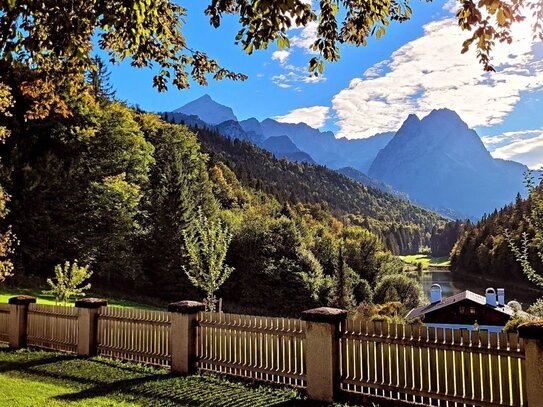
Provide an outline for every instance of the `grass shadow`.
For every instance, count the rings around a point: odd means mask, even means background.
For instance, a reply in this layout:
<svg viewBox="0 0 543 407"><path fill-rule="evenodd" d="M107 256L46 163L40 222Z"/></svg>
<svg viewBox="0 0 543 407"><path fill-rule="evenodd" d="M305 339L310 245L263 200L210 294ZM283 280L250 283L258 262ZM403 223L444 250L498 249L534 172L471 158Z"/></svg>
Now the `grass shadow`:
<svg viewBox="0 0 543 407"><path fill-rule="evenodd" d="M70 355L66 354L66 355L61 354L51 353L51 356L32 359L21 361L12 360L6 361L0 361L0 373L19 370L25 370L40 366L58 363L63 361L72 360L77 357ZM7 348L0 348L0 354L10 354L15 356L21 353Z"/></svg>

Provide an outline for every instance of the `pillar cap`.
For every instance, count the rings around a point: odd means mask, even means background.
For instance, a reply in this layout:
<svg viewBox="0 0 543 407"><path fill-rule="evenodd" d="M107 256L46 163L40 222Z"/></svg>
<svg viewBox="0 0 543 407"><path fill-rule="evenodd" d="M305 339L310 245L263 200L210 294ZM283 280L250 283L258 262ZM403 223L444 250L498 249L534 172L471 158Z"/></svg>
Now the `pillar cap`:
<svg viewBox="0 0 543 407"><path fill-rule="evenodd" d="M96 309L101 307L102 306L107 306L107 303L108 304L106 299L96 298L83 298L75 301L75 307L79 308Z"/></svg>
<svg viewBox="0 0 543 407"><path fill-rule="evenodd" d="M302 312L301 319L307 321L313 322L330 323L334 323L342 321L347 318L348 312L347 310L340 309L336 308L324 307L319 308L311 309Z"/></svg>
<svg viewBox="0 0 543 407"><path fill-rule="evenodd" d="M205 310L205 305L201 302L186 300L182 301L176 302L168 304L168 311L174 313L193 314L197 313L201 311Z"/></svg>
<svg viewBox="0 0 543 407"><path fill-rule="evenodd" d="M543 320L525 323L519 326L518 330L520 338L529 339L536 339L543 340Z"/></svg>
<svg viewBox="0 0 543 407"><path fill-rule="evenodd" d="M18 305L27 305L31 303L36 303L36 297L31 296L27 295L20 295L13 297L9 298L8 302L9 304Z"/></svg>

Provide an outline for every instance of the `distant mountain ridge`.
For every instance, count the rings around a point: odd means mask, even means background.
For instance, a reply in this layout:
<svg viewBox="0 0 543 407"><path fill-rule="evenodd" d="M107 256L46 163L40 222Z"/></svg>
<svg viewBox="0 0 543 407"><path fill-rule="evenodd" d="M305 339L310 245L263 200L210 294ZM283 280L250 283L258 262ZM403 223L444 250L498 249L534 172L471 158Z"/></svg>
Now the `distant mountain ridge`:
<svg viewBox="0 0 543 407"><path fill-rule="evenodd" d="M412 199L433 208L451 208L458 212L477 218L512 201L523 188L523 174L528 168L519 163L494 159L488 151L475 131L469 128L455 112L448 109L440 109L433 111L421 121L415 114L409 116L387 146L378 153L369 171L369 175L386 183L398 190L407 192Z"/></svg>
<svg viewBox="0 0 543 407"><path fill-rule="evenodd" d="M221 105L206 95L170 113L173 120L192 126L211 128L227 138L249 141L273 153L279 158L309 163L317 163L337 171L363 184L398 196L407 197L415 203L453 218L477 218L512 201L518 191L524 192L522 176L527 167L517 162L494 159L486 149L477 133L469 128L454 111L446 109L435 110L422 120L410 114L397 132L382 133L366 139L356 139L336 138L333 132L315 129L304 123L283 123L270 118L260 121L255 118L238 121L231 108Z"/></svg>
<svg viewBox="0 0 543 407"><path fill-rule="evenodd" d="M220 104L215 101L207 94L173 111L173 113L181 113L189 116L194 115L199 117L203 121L209 124L216 125L226 121L239 121L231 108Z"/></svg>
<svg viewBox="0 0 543 407"><path fill-rule="evenodd" d="M258 145L262 145L265 140L271 137L287 136L296 146L300 150L312 158L315 162L333 169L351 167L366 173L378 152L392 139L394 133L384 133L365 139L350 140L343 138L337 139L332 131L322 132L304 123L284 123L268 118L261 122L254 118L238 121L231 108L220 104L207 95L205 95L169 113L177 122L194 123L194 120L183 116L196 116L208 125L224 127L217 130L225 136L251 141ZM233 129L232 124L225 126L223 122L234 122L238 122L241 129Z"/></svg>

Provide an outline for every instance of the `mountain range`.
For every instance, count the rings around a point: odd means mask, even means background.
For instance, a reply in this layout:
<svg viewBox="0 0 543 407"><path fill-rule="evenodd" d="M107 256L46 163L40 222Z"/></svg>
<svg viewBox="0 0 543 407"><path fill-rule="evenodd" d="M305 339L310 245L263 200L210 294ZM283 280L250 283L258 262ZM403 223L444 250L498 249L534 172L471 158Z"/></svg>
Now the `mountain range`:
<svg viewBox="0 0 543 407"><path fill-rule="evenodd" d="M486 149L478 135L453 111L446 109L435 110L422 119L410 114L397 132L382 133L365 139L336 138L333 132L315 129L304 123L283 123L270 118L260 121L254 118L239 121L230 107L223 106L206 95L173 111L164 114L169 120L195 127L205 127L216 131L227 138L249 141L271 152L278 158L323 165L363 184L410 200L415 203L450 217L475 219L511 202L518 192L524 192L523 174L528 168L517 162L494 159Z"/></svg>

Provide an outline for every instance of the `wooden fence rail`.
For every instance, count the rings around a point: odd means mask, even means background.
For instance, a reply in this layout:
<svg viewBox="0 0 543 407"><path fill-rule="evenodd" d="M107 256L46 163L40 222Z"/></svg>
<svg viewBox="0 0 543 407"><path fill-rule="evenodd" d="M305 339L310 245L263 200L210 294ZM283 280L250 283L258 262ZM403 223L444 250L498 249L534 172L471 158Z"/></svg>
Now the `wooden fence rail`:
<svg viewBox="0 0 543 407"><path fill-rule="evenodd" d="M346 318L346 311L326 308L305 311L300 319L274 318L218 313L200 312L204 305L188 300L170 304L169 312L106 307L105 300L89 299L78 301L75 308L34 304L35 298L10 298L10 304L0 304L0 340L15 348L29 346L77 353L84 356L94 354L159 366L170 366L173 373L188 374L197 370L247 378L251 380L293 386L304 389L310 398L320 401L331 401L350 396L384 405L417 405L455 407L482 406L540 407L543 397L543 324L521 331L523 335L429 328L423 326L374 323Z"/></svg>
<svg viewBox="0 0 543 407"><path fill-rule="evenodd" d="M0 342L8 343L9 339L9 326L10 308L9 304L0 304Z"/></svg>
<svg viewBox="0 0 543 407"><path fill-rule="evenodd" d="M27 344L32 347L37 347L74 353L77 351L78 335L78 309L64 306L53 306L37 304L30 304L28 308L27 337Z"/></svg>
<svg viewBox="0 0 543 407"><path fill-rule="evenodd" d="M445 329L367 322L348 319L340 327L341 377L341 387L343 391L378 396L436 406L472 405L477 406L511 406L520 407L526 405L525 382L524 344L517 334L502 334Z"/></svg>
<svg viewBox="0 0 543 407"><path fill-rule="evenodd" d="M196 353L198 360L197 365L200 370L245 377L256 380L290 385L298 387L305 387L305 358L304 354L305 328L305 322L297 319L259 317L243 315L201 312L197 317L197 345Z"/></svg>
<svg viewBox="0 0 543 407"><path fill-rule="evenodd" d="M171 317L168 312L133 309L128 309L101 307L98 314L97 350L99 355L160 366L169 366L171 357L170 336Z"/></svg>

